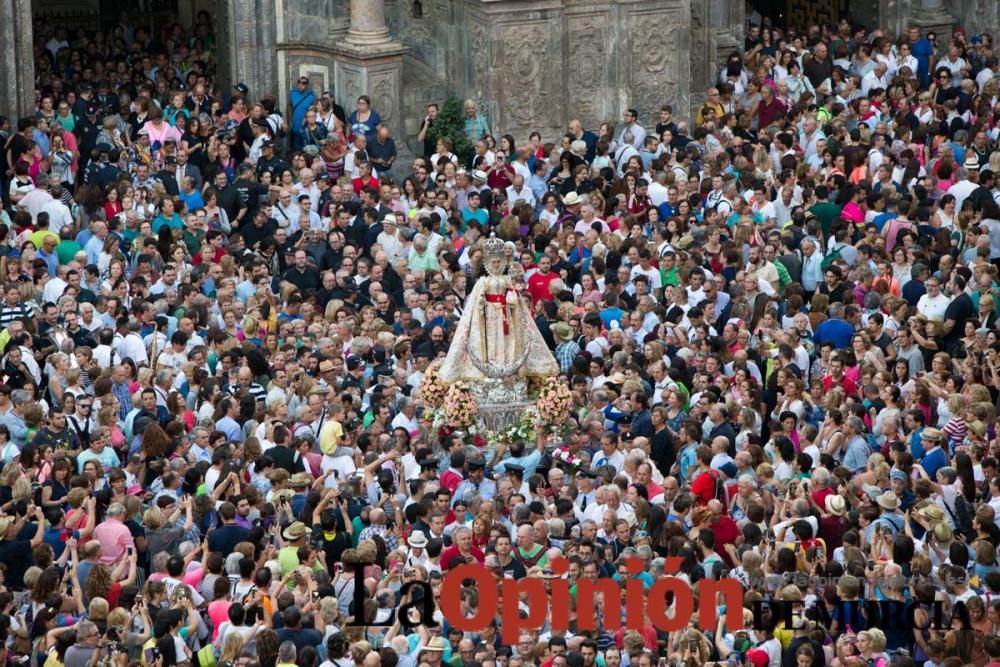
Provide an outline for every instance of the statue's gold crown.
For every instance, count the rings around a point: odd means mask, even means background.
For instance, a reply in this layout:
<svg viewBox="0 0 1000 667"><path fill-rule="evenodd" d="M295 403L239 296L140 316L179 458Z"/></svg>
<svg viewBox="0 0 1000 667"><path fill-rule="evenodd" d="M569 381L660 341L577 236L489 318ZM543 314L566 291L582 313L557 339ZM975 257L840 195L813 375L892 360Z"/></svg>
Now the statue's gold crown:
<svg viewBox="0 0 1000 667"><path fill-rule="evenodd" d="M501 238L496 237L495 233L491 233L490 237L484 244L484 258L489 259L495 257L505 257L505 243Z"/></svg>

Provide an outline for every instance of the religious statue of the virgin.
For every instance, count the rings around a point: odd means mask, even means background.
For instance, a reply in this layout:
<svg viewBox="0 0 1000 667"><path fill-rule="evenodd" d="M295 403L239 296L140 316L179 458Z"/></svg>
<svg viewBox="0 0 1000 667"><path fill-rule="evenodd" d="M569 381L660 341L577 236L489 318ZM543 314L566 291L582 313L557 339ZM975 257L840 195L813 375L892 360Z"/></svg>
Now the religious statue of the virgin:
<svg viewBox="0 0 1000 667"><path fill-rule="evenodd" d="M447 383L459 380L474 381L512 377L546 377L558 375L559 367L531 316L531 312L515 288L508 271L509 267L504 241L492 235L484 244L483 258L486 274L475 283L466 303L463 314L458 324L448 353L439 373L439 378Z"/></svg>

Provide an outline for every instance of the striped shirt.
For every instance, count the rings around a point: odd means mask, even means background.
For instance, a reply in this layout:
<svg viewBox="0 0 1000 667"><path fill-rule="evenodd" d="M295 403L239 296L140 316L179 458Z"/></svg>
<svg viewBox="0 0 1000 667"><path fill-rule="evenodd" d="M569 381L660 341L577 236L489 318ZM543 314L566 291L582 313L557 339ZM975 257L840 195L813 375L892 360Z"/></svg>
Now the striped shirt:
<svg viewBox="0 0 1000 667"><path fill-rule="evenodd" d="M267 393L266 389L258 383L252 382L247 390L248 393L257 401L263 401L266 399ZM239 385L227 385L223 392L235 397L241 388Z"/></svg>
<svg viewBox="0 0 1000 667"><path fill-rule="evenodd" d="M112 387L113 394L118 399L120 404L119 409L120 420L124 421L133 408L132 403L132 398L128 383L123 382L119 383L115 382Z"/></svg>
<svg viewBox="0 0 1000 667"><path fill-rule="evenodd" d="M32 309L28 305L19 303L15 306L4 306L0 311L0 327L8 327L14 321L20 319L30 319L33 315Z"/></svg>

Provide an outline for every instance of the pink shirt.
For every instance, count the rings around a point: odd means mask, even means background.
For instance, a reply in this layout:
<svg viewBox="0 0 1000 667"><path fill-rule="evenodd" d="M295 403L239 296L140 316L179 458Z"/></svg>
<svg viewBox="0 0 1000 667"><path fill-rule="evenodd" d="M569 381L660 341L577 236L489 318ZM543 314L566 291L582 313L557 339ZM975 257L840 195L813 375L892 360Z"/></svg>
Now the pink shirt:
<svg viewBox="0 0 1000 667"><path fill-rule="evenodd" d="M123 559L127 547L134 546L134 541L130 531L122 522L114 519L108 519L97 525L92 537L100 542L102 549L102 554L100 558L100 562L107 565L112 565Z"/></svg>
<svg viewBox="0 0 1000 667"><path fill-rule="evenodd" d="M228 600L215 600L208 605L208 615L213 623L214 628L212 640L214 642L218 635L219 629L223 622L228 621L228 612L232 602Z"/></svg>

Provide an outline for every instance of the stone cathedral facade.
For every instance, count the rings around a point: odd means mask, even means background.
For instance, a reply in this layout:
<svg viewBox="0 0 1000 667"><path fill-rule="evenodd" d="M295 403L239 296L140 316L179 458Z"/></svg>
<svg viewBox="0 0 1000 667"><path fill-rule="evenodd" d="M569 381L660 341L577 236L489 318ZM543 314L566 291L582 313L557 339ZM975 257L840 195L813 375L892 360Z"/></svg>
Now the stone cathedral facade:
<svg viewBox="0 0 1000 667"><path fill-rule="evenodd" d="M579 117L588 128L606 120L619 121L624 108L637 108L642 123L652 123L661 104L670 103L681 117L697 104L731 51L742 49L746 11L744 0L221 0L178 0L178 18L185 24L201 9L208 9L216 23L222 84L246 82L255 97L270 93L285 101L291 84L298 76L307 75L317 90L330 90L349 111L358 95L366 93L395 136L413 140L428 102L441 100L449 92L479 100L493 126L524 138L529 130L539 130L547 141L558 137L571 117ZM863 23L899 33L911 24L934 29L943 37L959 24L968 30L997 32L1000 1L994 0L823 0L848 10ZM78 12L97 0L0 0L0 30L12 56L0 64L0 87L7 101L0 112L25 113L33 110L31 19L69 2ZM791 12L813 5L803 0L786 0Z"/></svg>

